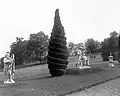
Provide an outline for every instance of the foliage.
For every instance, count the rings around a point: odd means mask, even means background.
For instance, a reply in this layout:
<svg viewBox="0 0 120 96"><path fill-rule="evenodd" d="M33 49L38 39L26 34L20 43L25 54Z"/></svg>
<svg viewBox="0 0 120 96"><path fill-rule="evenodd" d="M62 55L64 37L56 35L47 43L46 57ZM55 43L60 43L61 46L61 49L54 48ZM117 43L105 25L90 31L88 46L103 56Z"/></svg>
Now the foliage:
<svg viewBox="0 0 120 96"><path fill-rule="evenodd" d="M23 64L23 63L26 58L26 52L27 50L26 49L28 41L27 40L23 40L23 38L21 38L17 37L16 39L16 43L15 41L10 47L11 47L10 53L13 54L15 54L15 61L16 65L20 65Z"/></svg>
<svg viewBox="0 0 120 96"><path fill-rule="evenodd" d="M55 12L54 24L53 29L51 35L50 42L49 40L49 45L48 49L49 47L48 56L48 61L47 61L50 74L53 76L59 76L63 75L66 71L67 66L68 62L68 52L66 44L67 44L65 35L64 30L64 28L61 23L59 15L59 11L57 8Z"/></svg>
<svg viewBox="0 0 120 96"><path fill-rule="evenodd" d="M78 49L83 50L85 50L86 49L84 43L80 43L76 44L72 42L69 42L68 45L68 50L70 54L70 55L74 55L72 54L76 55Z"/></svg>
<svg viewBox="0 0 120 96"><path fill-rule="evenodd" d="M120 35L119 33L118 42L118 60L120 64Z"/></svg>
<svg viewBox="0 0 120 96"><path fill-rule="evenodd" d="M68 45L68 47L71 51L73 49L75 44L73 42L69 42Z"/></svg>
<svg viewBox="0 0 120 96"><path fill-rule="evenodd" d="M18 38L20 37L16 37L16 42L13 42L11 46L9 47L11 48L10 52L11 54L15 54L15 59L16 65L20 65L24 63L25 62L27 63L37 61L39 60L41 64L42 56L44 60L45 55L46 57L48 47L48 43L49 39L47 34L46 36L42 31L40 32L39 32L35 34L30 34L30 36L29 40L24 40L22 37Z"/></svg>
<svg viewBox="0 0 120 96"><path fill-rule="evenodd" d="M118 55L119 54L115 52L118 52L118 33L115 31L114 31L110 33L110 37L109 38L105 38L103 42L101 43L102 47L101 48L102 56L104 61L108 61L109 60L108 56L109 58L110 52L111 52L115 61L116 59L117 61Z"/></svg>
<svg viewBox="0 0 120 96"><path fill-rule="evenodd" d="M69 42L68 45L68 50L70 54L71 56L75 45L73 42Z"/></svg>
<svg viewBox="0 0 120 96"><path fill-rule="evenodd" d="M69 41L68 46L69 55L71 55L75 54L77 46L75 46L77 45L72 42L70 42Z"/></svg>
<svg viewBox="0 0 120 96"><path fill-rule="evenodd" d="M88 53L91 53L98 52L101 46L101 43L99 41L92 39L94 38L90 38L86 40L88 41L85 42L85 46Z"/></svg>
<svg viewBox="0 0 120 96"><path fill-rule="evenodd" d="M1 58L0 59L0 68L4 68L4 60L3 62L4 57L3 57Z"/></svg>
<svg viewBox="0 0 120 96"><path fill-rule="evenodd" d="M85 49L85 47L84 43L78 43L77 45L77 49Z"/></svg>
<svg viewBox="0 0 120 96"><path fill-rule="evenodd" d="M47 51L49 50L47 50L48 48L48 43L49 39L47 34L46 36L42 31L40 32L39 32L35 34L30 34L30 38L28 42L27 48L27 52L29 56L30 57L35 60L39 60L41 64L41 59L45 57L43 56L45 56Z"/></svg>

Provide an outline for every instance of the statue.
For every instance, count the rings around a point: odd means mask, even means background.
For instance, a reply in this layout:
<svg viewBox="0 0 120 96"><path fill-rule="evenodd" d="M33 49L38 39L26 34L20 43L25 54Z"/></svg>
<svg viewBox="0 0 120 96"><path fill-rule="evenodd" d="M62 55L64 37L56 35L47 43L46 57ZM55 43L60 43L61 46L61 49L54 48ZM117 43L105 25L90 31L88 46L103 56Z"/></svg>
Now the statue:
<svg viewBox="0 0 120 96"><path fill-rule="evenodd" d="M112 53L110 51L109 62L109 67L114 67L116 65L114 65Z"/></svg>
<svg viewBox="0 0 120 96"><path fill-rule="evenodd" d="M3 62L4 62L4 74L5 78L4 83L15 83L15 82L12 77L12 73L13 75L12 70L13 62L14 62L13 58L10 57L10 53L8 52L6 52Z"/></svg>
<svg viewBox="0 0 120 96"><path fill-rule="evenodd" d="M15 55L13 53L11 56L12 60L13 58L11 65L12 69L11 67L11 73L12 79L14 79L15 69Z"/></svg>
<svg viewBox="0 0 120 96"><path fill-rule="evenodd" d="M77 54L77 58L78 60L76 66L77 68L78 64L80 69L83 68L90 68L89 58L85 55L85 51L78 50Z"/></svg>

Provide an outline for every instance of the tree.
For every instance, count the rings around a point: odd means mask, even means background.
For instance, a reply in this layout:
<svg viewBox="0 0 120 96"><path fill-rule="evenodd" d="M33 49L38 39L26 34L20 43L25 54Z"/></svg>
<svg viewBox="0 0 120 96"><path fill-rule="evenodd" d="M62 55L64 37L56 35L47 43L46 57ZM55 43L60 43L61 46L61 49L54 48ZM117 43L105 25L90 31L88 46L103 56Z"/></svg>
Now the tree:
<svg viewBox="0 0 120 96"><path fill-rule="evenodd" d="M118 37L118 33L115 31L114 31L110 33L110 37L113 38L114 38Z"/></svg>
<svg viewBox="0 0 120 96"><path fill-rule="evenodd" d="M104 40L101 45L102 45L101 49L102 55L104 61L108 61L109 60L108 56L109 58L110 52L111 52L114 58L114 60L118 59L118 53L117 55L118 49L118 33L115 31L114 31L110 33L110 37L104 39Z"/></svg>
<svg viewBox="0 0 120 96"><path fill-rule="evenodd" d="M6 57L2 57L1 59L0 57L0 68L4 68L4 58Z"/></svg>
<svg viewBox="0 0 120 96"><path fill-rule="evenodd" d="M49 45L48 50L49 48L48 55L48 59L47 64L48 62L48 67L49 71L52 76L59 76L63 75L66 71L67 66L68 62L68 52L66 44L67 44L65 35L64 30L64 28L61 23L59 15L59 9L56 9L55 13L54 24L52 31L51 36L49 43Z"/></svg>
<svg viewBox="0 0 120 96"><path fill-rule="evenodd" d="M41 31L35 34L30 34L29 41L28 40L27 51L30 58L31 56L31 59L35 60L39 60L40 62L40 64L45 55L48 49L48 42L49 40L48 35L45 35L44 32Z"/></svg>
<svg viewBox="0 0 120 96"><path fill-rule="evenodd" d="M77 49L80 49L82 51L86 51L86 47L84 43L78 43L77 45Z"/></svg>
<svg viewBox="0 0 120 96"><path fill-rule="evenodd" d="M14 54L15 56L15 61L16 65L20 65L23 64L24 60L25 62L26 56L26 49L28 41L27 40L23 40L23 38L22 37L18 38L20 37L16 37L16 42L13 42L11 46L10 45L11 50L10 48L10 54Z"/></svg>
<svg viewBox="0 0 120 96"><path fill-rule="evenodd" d="M78 49L82 50L86 50L85 49L84 43L82 43L74 44L73 42L69 42L68 45L68 50L70 54L76 54Z"/></svg>
<svg viewBox="0 0 120 96"><path fill-rule="evenodd" d="M75 44L73 42L69 42L68 45L69 49L72 50Z"/></svg>
<svg viewBox="0 0 120 96"><path fill-rule="evenodd" d="M77 46L78 49L82 49L80 48L85 49L84 43L78 43Z"/></svg>
<svg viewBox="0 0 120 96"><path fill-rule="evenodd" d="M71 56L73 53L73 52L75 45L73 42L69 42L68 45L68 50Z"/></svg>
<svg viewBox="0 0 120 96"><path fill-rule="evenodd" d="M96 40L96 52L100 52L101 50L101 42L100 42Z"/></svg>
<svg viewBox="0 0 120 96"><path fill-rule="evenodd" d="M111 51L117 51L118 41L118 33L115 31L114 31L110 33L109 44L109 45L111 49Z"/></svg>
<svg viewBox="0 0 120 96"><path fill-rule="evenodd" d="M97 52L100 47L100 42L97 42L99 41L92 39L94 38L90 38L86 40L88 41L85 42L85 45L87 52L92 53Z"/></svg>
<svg viewBox="0 0 120 96"><path fill-rule="evenodd" d="M120 35L119 33L118 42L118 61L120 64Z"/></svg>
<svg viewBox="0 0 120 96"><path fill-rule="evenodd" d="M109 47L109 38L105 38L103 42L101 44L102 48L101 46L101 50L102 54L101 55L103 59L103 61L108 61L110 59L108 57L110 52Z"/></svg>

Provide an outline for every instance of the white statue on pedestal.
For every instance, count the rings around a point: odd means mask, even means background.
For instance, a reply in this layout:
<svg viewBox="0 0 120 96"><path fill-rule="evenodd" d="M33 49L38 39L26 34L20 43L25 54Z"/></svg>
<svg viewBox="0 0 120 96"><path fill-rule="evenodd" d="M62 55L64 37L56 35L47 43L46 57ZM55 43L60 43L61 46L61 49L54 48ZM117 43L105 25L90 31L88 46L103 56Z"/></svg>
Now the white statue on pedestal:
<svg viewBox="0 0 120 96"><path fill-rule="evenodd" d="M110 51L109 62L109 67L114 67L115 65L114 64L113 57Z"/></svg>
<svg viewBox="0 0 120 96"><path fill-rule="evenodd" d="M88 68L92 68L90 66L89 59L85 54L85 52L80 50L78 50L77 53L78 59L77 57L78 60L76 66L77 68L77 65L80 69ZM78 66L78 65L79 65L80 66Z"/></svg>
<svg viewBox="0 0 120 96"><path fill-rule="evenodd" d="M4 83L15 83L15 82L12 77L12 70L13 58L10 57L10 53L8 51L5 55L3 62L4 62L4 74L5 78Z"/></svg>

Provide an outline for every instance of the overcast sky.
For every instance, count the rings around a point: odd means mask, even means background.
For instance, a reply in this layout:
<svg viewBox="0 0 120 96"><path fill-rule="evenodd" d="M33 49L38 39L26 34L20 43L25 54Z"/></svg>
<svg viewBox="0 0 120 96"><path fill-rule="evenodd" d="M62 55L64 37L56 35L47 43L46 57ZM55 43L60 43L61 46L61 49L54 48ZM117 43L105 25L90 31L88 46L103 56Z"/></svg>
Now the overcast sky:
<svg viewBox="0 0 120 96"><path fill-rule="evenodd" d="M75 43L83 42L88 38L93 38L100 41L109 36L109 33L115 30L115 31L119 32L120 26L120 0L0 0L0 34L1 32L0 39L0 45L1 43L0 52L0 57L3 56L6 51L9 51L9 47L15 40L18 35L18 37L22 37L28 40L29 34L34 33L36 33L40 31L44 31L44 33L50 36L53 26L53 22L56 8L59 8L60 16L62 23L64 27L68 43L70 41L71 41Z"/></svg>

